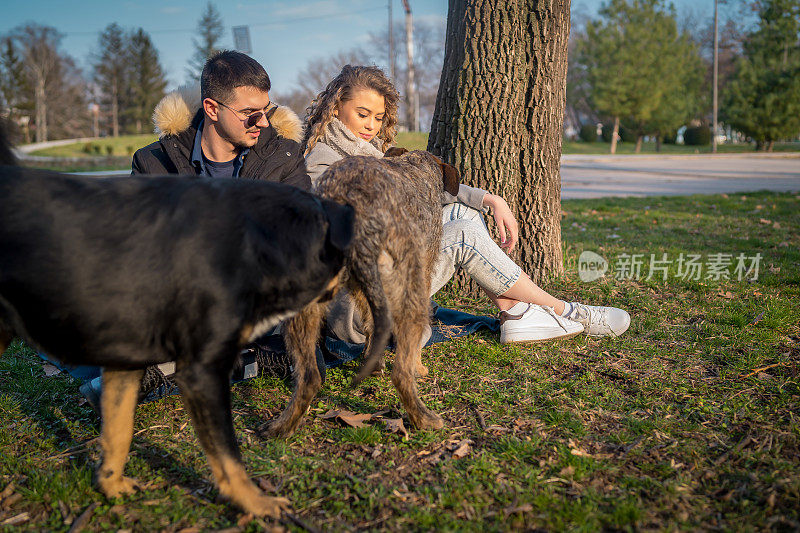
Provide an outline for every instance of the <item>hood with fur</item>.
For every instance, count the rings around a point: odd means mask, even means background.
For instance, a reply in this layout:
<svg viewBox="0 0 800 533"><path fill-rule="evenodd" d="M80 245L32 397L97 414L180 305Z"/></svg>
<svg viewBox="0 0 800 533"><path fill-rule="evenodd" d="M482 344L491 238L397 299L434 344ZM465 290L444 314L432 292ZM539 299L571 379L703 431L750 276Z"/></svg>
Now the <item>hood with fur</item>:
<svg viewBox="0 0 800 533"><path fill-rule="evenodd" d="M195 114L201 103L199 85L187 87L182 87L175 91L168 93L156 106L152 117L156 132L162 138L167 135L175 135L188 129ZM279 106L270 118L270 122L278 135L285 138L293 140L299 143L302 141L303 126L299 117L289 108L285 106Z"/></svg>

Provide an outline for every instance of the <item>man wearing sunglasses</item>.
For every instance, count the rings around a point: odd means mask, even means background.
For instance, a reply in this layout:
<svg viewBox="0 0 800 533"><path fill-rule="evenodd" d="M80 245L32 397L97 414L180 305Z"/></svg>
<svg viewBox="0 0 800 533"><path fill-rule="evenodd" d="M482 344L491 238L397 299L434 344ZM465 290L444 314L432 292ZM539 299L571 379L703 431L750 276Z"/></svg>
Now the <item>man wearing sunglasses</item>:
<svg viewBox="0 0 800 533"><path fill-rule="evenodd" d="M302 134L302 126L298 117L290 109L276 105L270 99L271 82L265 70L258 62L246 55L235 51L221 51L209 58L201 75L199 109L193 109L180 92L170 93L157 105L154 114L154 123L161 137L158 141L138 150L133 157L132 174L168 174L201 175L223 178L246 178L282 182L309 190L311 185L299 145Z"/></svg>

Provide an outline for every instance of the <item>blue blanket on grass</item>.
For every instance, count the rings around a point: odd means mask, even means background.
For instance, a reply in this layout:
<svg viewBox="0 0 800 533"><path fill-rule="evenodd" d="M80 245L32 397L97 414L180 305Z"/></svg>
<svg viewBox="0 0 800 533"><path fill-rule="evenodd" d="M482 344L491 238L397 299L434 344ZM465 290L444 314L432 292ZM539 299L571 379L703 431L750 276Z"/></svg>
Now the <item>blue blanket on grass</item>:
<svg viewBox="0 0 800 533"><path fill-rule="evenodd" d="M451 309L441 307L432 302L433 310L431 327L432 333L425 346L443 342L468 335L483 329L496 333L500 330L499 320L491 317L474 315ZM233 383L252 378L263 372L270 372L269 365L264 365L265 355L267 360L287 360L286 349L281 335L267 335L257 341L260 357L244 352L242 356L242 363L234 372L232 378ZM317 345L317 362L324 379L325 368L334 368L358 358L364 350L364 345L348 343L331 336L325 336L323 342ZM102 384L100 367L92 366L68 366L51 359L47 355L39 353L42 357L84 383L82 390L89 388L87 397L94 393L93 403L99 398ZM142 402L149 402L178 392L177 387L169 381L148 392ZM257 360L261 361L261 369ZM391 344L389 349L395 349Z"/></svg>

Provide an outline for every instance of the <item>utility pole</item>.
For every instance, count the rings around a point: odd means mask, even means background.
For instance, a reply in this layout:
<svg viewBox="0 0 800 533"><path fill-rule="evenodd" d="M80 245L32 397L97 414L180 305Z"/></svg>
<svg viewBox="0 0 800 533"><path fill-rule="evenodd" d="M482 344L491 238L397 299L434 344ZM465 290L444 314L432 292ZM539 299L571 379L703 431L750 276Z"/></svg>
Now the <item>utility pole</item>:
<svg viewBox="0 0 800 533"><path fill-rule="evenodd" d="M714 0L714 38L713 61L713 116L712 139L712 153L717 153L717 139L718 117L718 0Z"/></svg>
<svg viewBox="0 0 800 533"><path fill-rule="evenodd" d="M413 60L413 23L411 10L408 0L403 0L405 12L406 45L407 59L406 101L406 120L409 131L419 131L419 105L415 82L415 72Z"/></svg>
<svg viewBox="0 0 800 533"><path fill-rule="evenodd" d="M393 32L392 2L393 0L388 0L388 47L389 60L390 76L394 83L395 77L394 43Z"/></svg>

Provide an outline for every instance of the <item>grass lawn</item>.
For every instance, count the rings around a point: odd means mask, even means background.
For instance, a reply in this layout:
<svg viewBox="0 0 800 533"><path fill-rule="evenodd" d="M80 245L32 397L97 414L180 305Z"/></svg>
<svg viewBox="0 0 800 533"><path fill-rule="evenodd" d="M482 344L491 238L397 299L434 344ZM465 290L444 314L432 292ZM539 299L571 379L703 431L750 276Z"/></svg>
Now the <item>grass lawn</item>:
<svg viewBox="0 0 800 533"><path fill-rule="evenodd" d="M159 138L154 134L143 134L141 135L127 135L116 137L107 137L85 142L47 148L35 151L30 155L57 157L86 157L109 156L124 156L131 157L136 150L153 142Z"/></svg>
<svg viewBox="0 0 800 533"><path fill-rule="evenodd" d="M459 530L797 530L800 526L800 322L796 308L800 293L800 195L764 193L742 195L564 201L563 226L566 275L547 284L549 290L567 299L622 306L634 317L629 331L619 339L576 338L532 347L501 346L493 334L474 335L426 349L423 355L431 374L418 382L422 399L446 419L441 431L412 431L406 440L376 420L361 428L345 427L319 417L332 408L396 418L404 414L388 377L370 378L353 390L346 388L355 366L331 370L321 392L296 434L287 440L264 440L254 430L285 407L291 389L280 379L260 377L234 386L235 422L249 473L269 491L290 498L294 512L307 526L332 531L359 529L400 531ZM104 499L91 484L97 454L98 420L68 376L45 377L43 365L29 348L16 343L0 361L0 523L6 530L65 531L79 519L89 531L241 528L249 532L274 523L249 517L216 499L208 467L177 396L138 407L132 453L125 472L148 484L143 492L114 502ZM682 279L672 263L666 281L607 278L583 284L577 274L578 256L588 249L608 259L613 274L632 254L645 254L645 278L651 253L677 261L679 254L698 254L703 264L715 253L762 255L756 281ZM446 292L438 297L443 304L490 313L488 300L468 300Z"/></svg>

